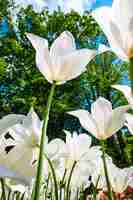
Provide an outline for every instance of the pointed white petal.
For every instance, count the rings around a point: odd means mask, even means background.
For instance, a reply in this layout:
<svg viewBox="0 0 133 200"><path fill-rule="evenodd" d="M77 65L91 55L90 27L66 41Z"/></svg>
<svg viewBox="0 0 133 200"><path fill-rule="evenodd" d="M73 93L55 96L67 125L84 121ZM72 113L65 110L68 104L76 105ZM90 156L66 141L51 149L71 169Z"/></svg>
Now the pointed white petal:
<svg viewBox="0 0 133 200"><path fill-rule="evenodd" d="M112 85L112 88L114 88L122 92L125 97L127 100L129 104L133 105L133 96L131 90L131 88L129 86L125 85Z"/></svg>
<svg viewBox="0 0 133 200"><path fill-rule="evenodd" d="M127 57L124 51L123 40L122 41L123 37L122 39L121 33L119 27L118 27L113 19L113 16L112 9L108 7L103 7L96 9L93 13L92 11L92 15L100 26L103 31L107 37L111 47L112 51L118 55L122 60L127 60Z"/></svg>
<svg viewBox="0 0 133 200"><path fill-rule="evenodd" d="M128 61L128 59L126 51L124 43L125 36L125 34L123 39L123 36L119 28L115 22L116 21L110 21L110 29L112 34L112 38L108 38L108 40L109 40L112 51L121 59L124 61Z"/></svg>
<svg viewBox="0 0 133 200"><path fill-rule="evenodd" d="M125 114L126 123L125 124L132 135L133 135L133 115L128 113Z"/></svg>
<svg viewBox="0 0 133 200"><path fill-rule="evenodd" d="M133 5L133 1L129 0L117 0L113 1L112 9L114 16L115 19L117 23L120 27L121 28L121 32L125 32L124 33L129 31L131 23L131 22L133 19L133 11L132 13ZM133 27L131 27L131 28L133 32Z"/></svg>
<svg viewBox="0 0 133 200"><path fill-rule="evenodd" d="M77 50L68 55L61 58L61 60L60 69L59 67L55 74L55 80L59 81L59 82L64 80L67 81L73 79L77 77L86 70L86 65L93 59L96 54L96 51L91 50L87 49L80 49L82 50Z"/></svg>
<svg viewBox="0 0 133 200"><path fill-rule="evenodd" d="M98 100L94 102L91 107L91 113L97 124L98 130L99 132L98 137L102 139L102 137L107 137L105 136L106 134L106 129L108 126L108 124L111 118L112 114L112 106L111 102L110 102L104 98L100 97L97 99Z"/></svg>
<svg viewBox="0 0 133 200"><path fill-rule="evenodd" d="M29 39L36 51L36 62L37 66L40 71L45 77L49 82L52 82L53 81L52 76L52 67L51 67L52 65L50 59L50 57L48 47L48 41L45 39L30 33L28 33L26 34L28 39Z"/></svg>
<svg viewBox="0 0 133 200"><path fill-rule="evenodd" d="M37 144L39 144L40 136L41 135L42 123L39 118L36 112L34 110L32 106L26 118L23 122L23 126L27 129L31 129L32 134L35 139Z"/></svg>
<svg viewBox="0 0 133 200"><path fill-rule="evenodd" d="M80 122L84 129L85 129L96 137L97 137L98 132L95 120L94 120L89 112L85 110L78 110L74 111L68 112L68 114L72 115L78 118Z"/></svg>
<svg viewBox="0 0 133 200"><path fill-rule="evenodd" d="M29 39L36 51L40 51L43 50L48 49L48 41L45 39L36 35L31 33L27 33L26 35L28 39Z"/></svg>
<svg viewBox="0 0 133 200"><path fill-rule="evenodd" d="M106 134L107 132L107 137L105 138L107 138L113 135L114 134L124 126L125 120L125 113L132 107L128 106L121 106L113 110L112 117L110 121L110 123L107 129Z"/></svg>
<svg viewBox="0 0 133 200"><path fill-rule="evenodd" d="M68 31L64 31L64 32L60 34L60 35L53 43L50 49L50 55L53 65L55 65L54 67L56 67L56 59L57 61L58 57L66 55L71 52L75 50L76 48L75 41L73 35Z"/></svg>

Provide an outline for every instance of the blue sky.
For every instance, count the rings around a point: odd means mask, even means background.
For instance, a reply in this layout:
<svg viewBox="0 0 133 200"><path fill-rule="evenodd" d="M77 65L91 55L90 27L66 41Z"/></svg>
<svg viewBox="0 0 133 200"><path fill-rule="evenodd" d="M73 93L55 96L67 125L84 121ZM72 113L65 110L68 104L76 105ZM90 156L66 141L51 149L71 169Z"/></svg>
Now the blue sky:
<svg viewBox="0 0 133 200"><path fill-rule="evenodd" d="M82 14L84 10L90 10L92 8L94 9L100 6L108 5L110 6L112 2L112 0L16 0L16 3L21 6L26 6L30 4L32 4L35 10L39 11L38 12L42 10L43 7L49 7L49 10L51 11L56 10L59 4L60 6L64 12L68 12L72 9L74 9Z"/></svg>
<svg viewBox="0 0 133 200"><path fill-rule="evenodd" d="M94 7L98 7L106 5L111 6L112 2L112 0L96 0L96 2L94 6Z"/></svg>

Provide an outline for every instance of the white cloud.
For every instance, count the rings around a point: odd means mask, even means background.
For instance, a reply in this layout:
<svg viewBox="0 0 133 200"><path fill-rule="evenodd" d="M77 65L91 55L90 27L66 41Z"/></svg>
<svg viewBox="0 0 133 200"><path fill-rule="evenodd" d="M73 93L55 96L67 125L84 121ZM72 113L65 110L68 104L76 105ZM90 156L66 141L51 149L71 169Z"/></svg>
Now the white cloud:
<svg viewBox="0 0 133 200"><path fill-rule="evenodd" d="M16 0L16 3L21 6L25 6L24 7L28 5L32 4L34 9L39 12L45 7L48 7L51 12L54 10L57 10L58 6L60 6L62 10L66 13L66 12L70 12L71 10L72 9L73 9L81 14L85 11L83 10L89 10L96 1L97 0L77 0L79 1L75 0Z"/></svg>

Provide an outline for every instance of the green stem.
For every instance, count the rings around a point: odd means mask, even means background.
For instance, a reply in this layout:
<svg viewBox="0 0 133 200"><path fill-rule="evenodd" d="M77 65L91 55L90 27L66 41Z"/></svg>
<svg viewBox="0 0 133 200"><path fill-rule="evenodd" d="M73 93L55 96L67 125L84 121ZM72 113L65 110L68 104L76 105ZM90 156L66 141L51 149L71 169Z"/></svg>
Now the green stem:
<svg viewBox="0 0 133 200"><path fill-rule="evenodd" d="M9 190L8 193L7 200L8 200L12 199L10 198L11 194L11 190Z"/></svg>
<svg viewBox="0 0 133 200"><path fill-rule="evenodd" d="M44 154L45 150L45 144L47 129L49 119L49 115L51 106L54 93L56 84L55 81L52 85L48 99L47 106L45 114L44 119L42 130L41 140L40 144L40 148L39 159L38 164L37 173L34 191L34 195L32 199L35 200L39 200L41 193L41 189L43 174L44 174L43 169Z"/></svg>
<svg viewBox="0 0 133 200"><path fill-rule="evenodd" d="M47 160L51 170L54 183L54 188L55 186L54 190L55 188L55 200L58 200L58 185L56 177L56 174L53 166L51 160L47 157L46 153L45 156Z"/></svg>
<svg viewBox="0 0 133 200"><path fill-rule="evenodd" d="M21 196L20 200L25 200L25 191Z"/></svg>
<svg viewBox="0 0 133 200"><path fill-rule="evenodd" d="M131 83L131 87L132 93L133 95L133 58L131 58L129 64L129 76Z"/></svg>
<svg viewBox="0 0 133 200"><path fill-rule="evenodd" d="M66 198L64 199L69 200L70 198L69 199L70 196L70 190L69 192L70 188L70 184L72 176L72 174L76 165L77 162L75 161L70 172L69 179L68 177L68 182L66 188Z"/></svg>
<svg viewBox="0 0 133 200"><path fill-rule="evenodd" d="M2 178L0 179L1 183L2 193L2 200L6 200L6 196L5 187L4 179Z"/></svg>
<svg viewBox="0 0 133 200"><path fill-rule="evenodd" d="M97 189L100 178L100 176L99 174L97 181L96 180L96 185L93 186L93 200L96 200L97 198Z"/></svg>
<svg viewBox="0 0 133 200"><path fill-rule="evenodd" d="M62 187L64 184L65 177L67 172L67 169L65 169L62 180L61 181L60 187Z"/></svg>
<svg viewBox="0 0 133 200"><path fill-rule="evenodd" d="M48 176L46 187L45 192L45 196L44 194L46 200L47 198L48 189L50 180L50 173Z"/></svg>
<svg viewBox="0 0 133 200"><path fill-rule="evenodd" d="M111 187L109 179L107 166L106 159L105 150L104 145L104 141L101 141L102 149L102 156L104 171L106 180L108 191L108 200L113 200Z"/></svg>

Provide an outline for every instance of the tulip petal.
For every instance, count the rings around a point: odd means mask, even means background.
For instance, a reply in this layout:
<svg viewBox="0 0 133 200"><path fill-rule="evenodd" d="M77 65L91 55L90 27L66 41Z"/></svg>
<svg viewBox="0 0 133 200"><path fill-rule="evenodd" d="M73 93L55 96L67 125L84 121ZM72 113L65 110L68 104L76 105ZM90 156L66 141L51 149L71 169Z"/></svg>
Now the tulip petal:
<svg viewBox="0 0 133 200"><path fill-rule="evenodd" d="M25 183L25 184L29 184L31 181L31 180L35 175L35 168L32 167L30 163L31 163L32 159L33 152L28 148L26 148L26 146L19 143L18 144L18 145L13 148L9 153L1 152L0 157L0 166L2 166L8 170L12 172L12 174L7 173L7 176L5 177L9 177L8 176L17 180L19 180Z"/></svg>
<svg viewBox="0 0 133 200"><path fill-rule="evenodd" d="M36 62L37 66L40 71L50 83L51 82L53 81L52 76L52 64L51 64L49 52L48 47L48 41L45 39L30 33L28 33L26 34L28 39L29 39L36 51Z"/></svg>
<svg viewBox="0 0 133 200"><path fill-rule="evenodd" d="M121 31L123 34L123 36L125 32L130 32L128 31L132 29L133 32L133 27L129 26L132 24L131 22L133 18L133 11L132 13L133 5L133 1L129 0L116 0L114 1L113 2L112 8L114 16L114 17L116 21L116 22L121 29Z"/></svg>
<svg viewBox="0 0 133 200"><path fill-rule="evenodd" d="M55 139L53 140L49 143L46 145L46 151L49 158L52 159L58 156L60 156L61 152L62 154L62 150L64 150L65 146L65 144L63 140L59 139Z"/></svg>
<svg viewBox="0 0 133 200"><path fill-rule="evenodd" d="M131 88L129 86L125 85L112 85L112 88L114 88L122 92L125 97L130 105L133 105L133 96L131 90Z"/></svg>
<svg viewBox="0 0 133 200"><path fill-rule="evenodd" d="M13 126L13 127L9 129L9 134L13 137L15 141L19 141L27 139L30 134L30 133L27 129L23 128L25 127L21 125L23 124L17 124Z"/></svg>
<svg viewBox="0 0 133 200"><path fill-rule="evenodd" d="M54 68L56 65L56 59L57 61L59 57L66 55L71 52L75 50L76 48L75 41L73 35L68 31L64 31L64 32L60 34L60 35L53 43L50 49L50 55Z"/></svg>
<svg viewBox="0 0 133 200"><path fill-rule="evenodd" d="M27 116L23 122L23 126L27 129L33 129L31 130L33 133L37 143L39 143L40 135L41 135L42 123L39 118L35 111L34 110L32 106Z"/></svg>
<svg viewBox="0 0 133 200"><path fill-rule="evenodd" d="M74 111L68 112L68 114L72 115L78 118L80 122L84 129L85 129L96 137L97 137L98 131L97 133L97 128L96 123L89 112L85 110L78 110Z"/></svg>
<svg viewBox="0 0 133 200"><path fill-rule="evenodd" d="M81 134L75 137L73 135L72 144L73 150L75 159L76 161L82 159L82 158L88 151L88 149L91 145L91 137L85 134Z"/></svg>
<svg viewBox="0 0 133 200"><path fill-rule="evenodd" d="M9 128L10 128L16 124L21 123L24 119L26 116L22 115L12 114L10 114L4 117L0 120L0 135L7 132Z"/></svg>
<svg viewBox="0 0 133 200"><path fill-rule="evenodd" d="M126 123L125 124L132 135L133 135L133 115L128 113L125 114Z"/></svg>
<svg viewBox="0 0 133 200"><path fill-rule="evenodd" d="M80 49L82 50L77 50L68 55L61 58L61 60L60 69L57 70L55 74L55 80L58 80L59 82L64 80L67 81L73 79L77 77L86 70L86 65L93 59L96 54L96 51L91 50L87 49Z"/></svg>
<svg viewBox="0 0 133 200"><path fill-rule="evenodd" d="M103 135L106 135L106 131L105 133L107 126L108 128L108 124L112 115L112 107L111 102L110 102L104 98L100 97L99 96L98 100L93 103L91 107L91 113L97 124L99 133L98 137L100 138L105 136Z"/></svg>
<svg viewBox="0 0 133 200"><path fill-rule="evenodd" d="M123 42L119 28L116 25L113 20L113 16L112 9L108 7L102 7L97 9L95 10L97 11L92 12L92 15L97 22L100 26L103 31L107 37L111 47L112 51L118 55L122 60L127 60L127 57L124 51Z"/></svg>
<svg viewBox="0 0 133 200"><path fill-rule="evenodd" d="M119 107L114 109L112 115L112 117L109 124L106 132L107 136L107 138L113 135L114 134L124 126L125 120L125 113L132 107L128 106L121 106Z"/></svg>

